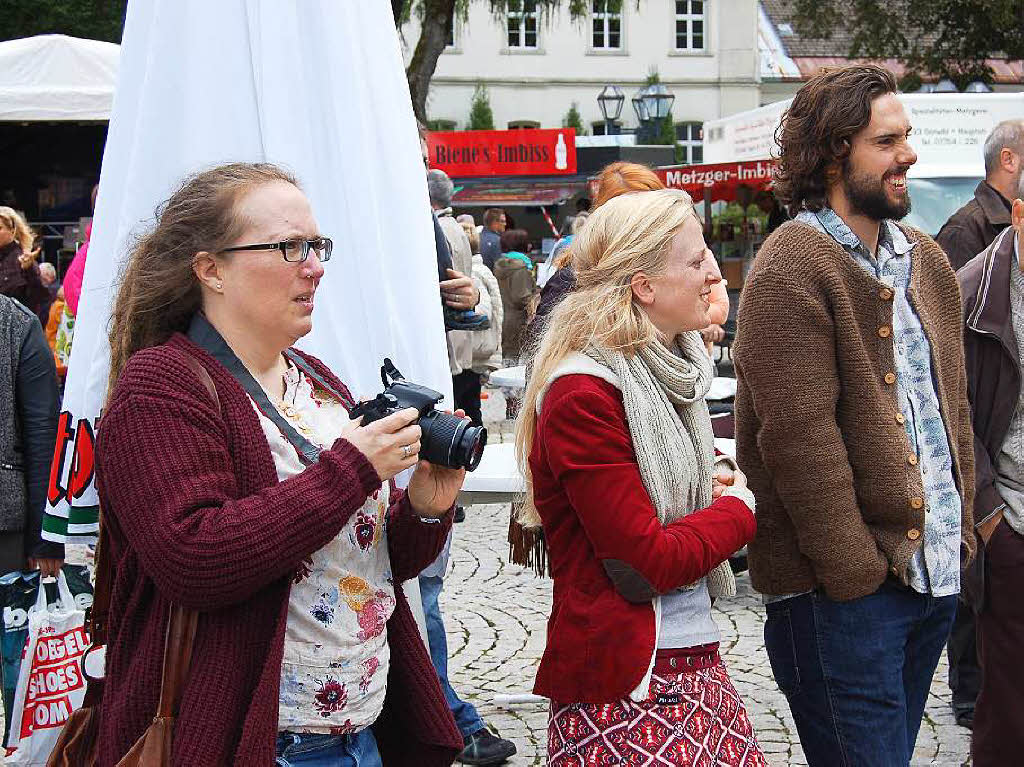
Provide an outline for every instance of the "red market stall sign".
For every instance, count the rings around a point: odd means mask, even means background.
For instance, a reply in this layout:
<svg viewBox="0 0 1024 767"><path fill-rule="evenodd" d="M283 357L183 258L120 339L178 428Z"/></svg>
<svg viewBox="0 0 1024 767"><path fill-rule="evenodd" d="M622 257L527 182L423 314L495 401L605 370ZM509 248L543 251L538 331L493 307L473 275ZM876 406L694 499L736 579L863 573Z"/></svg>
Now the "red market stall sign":
<svg viewBox="0 0 1024 767"><path fill-rule="evenodd" d="M505 131L471 131L433 132L428 134L428 155L431 168L437 168L454 177L576 174L575 130L571 129L528 129Z"/></svg>
<svg viewBox="0 0 1024 767"><path fill-rule="evenodd" d="M744 184L756 191L769 188L772 181L772 171L773 165L771 161L748 161L743 162L665 167L655 169L656 173L666 187L686 190L697 202L704 198L706 188L710 188L712 200L734 200L737 186Z"/></svg>

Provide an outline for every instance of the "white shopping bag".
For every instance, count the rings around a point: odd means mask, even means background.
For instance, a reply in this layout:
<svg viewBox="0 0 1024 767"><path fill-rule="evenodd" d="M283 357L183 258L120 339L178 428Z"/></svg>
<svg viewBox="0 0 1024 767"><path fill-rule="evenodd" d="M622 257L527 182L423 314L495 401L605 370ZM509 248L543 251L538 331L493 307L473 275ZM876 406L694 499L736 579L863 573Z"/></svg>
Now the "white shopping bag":
<svg viewBox="0 0 1024 767"><path fill-rule="evenodd" d="M81 670L81 659L90 644L85 630L85 611L77 608L64 574L60 572L57 577L59 599L55 610L47 608L46 590L41 578L35 611L29 616L28 637L12 708L9 747L16 749L6 760L6 765L25 765L31 767L44 767L64 725L73 711L81 706L85 693L85 682Z"/></svg>

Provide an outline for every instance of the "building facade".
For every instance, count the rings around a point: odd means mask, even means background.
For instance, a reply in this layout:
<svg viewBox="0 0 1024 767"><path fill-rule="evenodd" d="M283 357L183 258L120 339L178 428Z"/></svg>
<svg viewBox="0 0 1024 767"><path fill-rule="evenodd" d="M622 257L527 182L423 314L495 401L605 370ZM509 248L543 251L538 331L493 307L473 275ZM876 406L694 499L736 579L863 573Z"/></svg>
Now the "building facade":
<svg viewBox="0 0 1024 767"><path fill-rule="evenodd" d="M501 18L492 13L487 2L470 2L468 19L456 22L450 44L438 61L426 110L435 128L464 129L468 122L473 94L478 82L487 86L496 129L562 127L570 108L575 104L588 134L603 134L606 126L596 98L607 83L620 86L626 98L617 127L628 130L639 125L630 100L654 71L675 99L672 113L677 135L689 162L700 162L700 133L703 122L760 105L759 4L753 0L622 0L618 8L607 0L588 0L588 13L582 18L571 20L567 1L550 14L539 8L536 0L521 0ZM415 18L402 29L407 62L420 33Z"/></svg>

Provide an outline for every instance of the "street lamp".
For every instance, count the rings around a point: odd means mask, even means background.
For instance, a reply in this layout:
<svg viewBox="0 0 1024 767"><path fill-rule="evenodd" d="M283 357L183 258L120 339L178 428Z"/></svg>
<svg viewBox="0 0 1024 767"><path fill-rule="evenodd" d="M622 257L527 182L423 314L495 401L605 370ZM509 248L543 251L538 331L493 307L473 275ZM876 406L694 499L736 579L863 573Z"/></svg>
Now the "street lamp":
<svg viewBox="0 0 1024 767"><path fill-rule="evenodd" d="M672 109L674 102L675 96L669 93L665 85L659 82L647 87L646 93L643 97L650 120L663 120L668 116Z"/></svg>
<svg viewBox="0 0 1024 767"><path fill-rule="evenodd" d="M623 92L618 86L612 85L606 85L597 98L601 112L605 122L605 135L611 135L615 121L620 117L625 99Z"/></svg>
<svg viewBox="0 0 1024 767"><path fill-rule="evenodd" d="M642 88L632 97L631 101L639 123L642 127L649 119L649 114L647 104L645 101L646 88Z"/></svg>

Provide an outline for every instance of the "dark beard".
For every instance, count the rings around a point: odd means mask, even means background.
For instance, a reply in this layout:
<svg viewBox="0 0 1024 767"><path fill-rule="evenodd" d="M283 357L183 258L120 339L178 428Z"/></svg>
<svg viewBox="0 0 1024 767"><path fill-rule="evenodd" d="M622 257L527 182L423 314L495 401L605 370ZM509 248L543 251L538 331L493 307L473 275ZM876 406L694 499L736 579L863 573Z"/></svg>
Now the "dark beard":
<svg viewBox="0 0 1024 767"><path fill-rule="evenodd" d="M846 196L853 211L879 221L886 219L901 220L911 212L911 202L909 194L905 192L902 203L893 203L887 196L885 190L885 177L879 179L854 173L847 162L845 166L842 182Z"/></svg>

